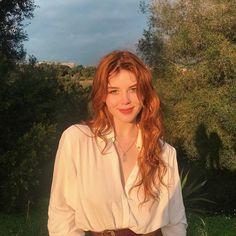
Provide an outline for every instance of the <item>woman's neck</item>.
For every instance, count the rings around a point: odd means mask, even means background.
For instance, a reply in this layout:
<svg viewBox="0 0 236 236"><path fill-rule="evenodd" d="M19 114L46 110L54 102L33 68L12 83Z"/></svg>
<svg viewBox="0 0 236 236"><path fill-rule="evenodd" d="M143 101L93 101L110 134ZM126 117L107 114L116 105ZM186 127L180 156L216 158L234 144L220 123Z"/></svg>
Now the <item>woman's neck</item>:
<svg viewBox="0 0 236 236"><path fill-rule="evenodd" d="M115 129L116 137L120 139L125 139L136 136L138 131L138 127L136 123L119 123L117 124L116 122L115 127Z"/></svg>

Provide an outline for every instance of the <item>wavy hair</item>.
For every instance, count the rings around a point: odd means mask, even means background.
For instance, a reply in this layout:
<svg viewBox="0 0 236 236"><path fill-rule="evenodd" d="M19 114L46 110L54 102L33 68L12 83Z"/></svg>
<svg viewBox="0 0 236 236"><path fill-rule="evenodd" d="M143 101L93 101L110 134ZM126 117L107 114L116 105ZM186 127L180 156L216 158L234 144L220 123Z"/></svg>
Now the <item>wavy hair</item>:
<svg viewBox="0 0 236 236"><path fill-rule="evenodd" d="M143 203L150 199L157 200L159 199L159 190L160 184L166 185L163 182L163 178L166 172L166 166L161 156L162 146L160 140L163 135L163 130L160 112L160 102L152 84L152 76L151 72L143 62L134 54L128 51L122 50L118 50L110 53L102 58L97 68L93 82L91 97L93 112L93 119L87 123L96 137L100 137L105 141L106 147L108 143L106 136L114 124L111 114L108 111L105 101L107 93L107 88L110 76L115 73L119 73L120 70L126 70L133 73L137 80L137 95L142 103L142 108L137 117L137 122L141 131L143 144L138 159L139 171L139 178L134 187L142 187L144 195Z"/></svg>

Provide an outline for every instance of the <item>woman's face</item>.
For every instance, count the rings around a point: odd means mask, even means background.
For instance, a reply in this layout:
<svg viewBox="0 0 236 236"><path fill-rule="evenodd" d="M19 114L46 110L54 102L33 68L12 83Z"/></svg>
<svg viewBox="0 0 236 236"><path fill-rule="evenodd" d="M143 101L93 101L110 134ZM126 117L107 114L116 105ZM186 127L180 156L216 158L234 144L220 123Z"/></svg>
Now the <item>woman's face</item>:
<svg viewBox="0 0 236 236"><path fill-rule="evenodd" d="M137 81L135 76L132 72L125 70L121 70L120 72L114 75L109 78L107 95L106 98L106 105L110 113L112 114L115 124L120 123L136 123L136 118L142 108L142 105L138 98L137 93Z"/></svg>

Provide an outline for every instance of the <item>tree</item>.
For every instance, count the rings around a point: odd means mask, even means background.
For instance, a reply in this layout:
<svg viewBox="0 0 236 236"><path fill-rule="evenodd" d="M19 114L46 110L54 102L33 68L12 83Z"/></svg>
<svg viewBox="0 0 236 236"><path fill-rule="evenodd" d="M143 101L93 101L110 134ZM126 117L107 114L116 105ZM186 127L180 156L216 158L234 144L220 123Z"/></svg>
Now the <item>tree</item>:
<svg viewBox="0 0 236 236"><path fill-rule="evenodd" d="M59 137L63 130L69 126L87 118L88 114L87 104L90 92L90 88L83 88L78 81L68 75L61 76L61 67L50 65L35 65L35 58L32 58L30 64L21 64L16 66L14 70L9 72L8 77L9 83L5 88L0 90L0 115L1 119L0 128L0 190L2 194L0 196L0 206L1 210L9 211L14 209L25 210L28 203L36 203L39 197L48 196L50 189L51 176L56 148Z"/></svg>
<svg viewBox="0 0 236 236"><path fill-rule="evenodd" d="M200 126L203 125L206 127L206 134L209 139L214 132L222 143L222 148L219 152L219 161L222 167L232 169L236 168L235 154L236 130L236 126L235 122L236 116L236 44L236 2L231 0L178 0L174 1L168 0L151 0L146 8L146 12L149 18L148 33L145 30L143 37L139 42L138 48L144 57L149 61L149 51L154 51L161 45L160 52L162 67L166 69L166 75L157 81L157 88L162 102L166 126L166 133L168 140L174 144L181 143L181 147L184 153L191 159L199 159L201 155L198 151L201 144L196 143L196 136ZM155 43L149 44L149 38L154 39ZM147 47L141 47L146 42ZM152 59L152 63L156 61Z"/></svg>
<svg viewBox="0 0 236 236"><path fill-rule="evenodd" d="M180 165L186 166L191 169L194 179L200 176L207 179L206 187L209 194L209 198L217 203L211 206L206 206L208 210L230 213L235 209L235 189L231 186L235 186L236 160L236 54L236 0L151 0L146 7L146 13L149 19L148 30L144 31L143 38L139 41L138 48L146 60L150 55L154 56L151 61L145 60L156 70L156 87L161 100L166 132L166 139L177 148ZM159 57L161 65L154 64ZM160 68L164 69L164 73L160 73ZM156 55L151 52L158 51Z"/></svg>
<svg viewBox="0 0 236 236"><path fill-rule="evenodd" d="M158 35L153 32L151 27L150 25L148 30L144 30L143 34L143 38L139 40L138 47L138 52L144 60L146 64L147 64L153 68L155 68L163 65L162 59L163 61L162 54L163 43L162 41L158 36Z"/></svg>
<svg viewBox="0 0 236 236"><path fill-rule="evenodd" d="M25 55L25 52L23 46L23 42L27 39L27 35L23 29L24 27L24 20L33 18L33 11L36 7L33 0L1 0L0 3L0 58L4 58L14 62L23 59Z"/></svg>
<svg viewBox="0 0 236 236"><path fill-rule="evenodd" d="M201 0L197 1L191 0L179 0L175 1L165 0L151 0L148 8L149 20L149 29L144 31L143 37L139 42L138 48L147 59L150 55L146 52L155 50L163 44L162 56L165 60L165 62L175 66L175 69L191 69L193 68L201 70L201 79L207 78L210 82L219 84L226 80L235 78L235 54L236 32L236 2L227 0ZM145 41L147 47L142 47Z"/></svg>

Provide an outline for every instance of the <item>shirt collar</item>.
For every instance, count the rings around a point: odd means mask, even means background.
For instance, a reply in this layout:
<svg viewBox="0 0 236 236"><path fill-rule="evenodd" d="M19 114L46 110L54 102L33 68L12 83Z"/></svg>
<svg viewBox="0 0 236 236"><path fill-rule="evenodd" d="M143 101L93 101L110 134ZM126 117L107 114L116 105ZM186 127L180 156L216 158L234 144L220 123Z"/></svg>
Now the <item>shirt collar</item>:
<svg viewBox="0 0 236 236"><path fill-rule="evenodd" d="M140 150L141 150L142 146L142 135L141 130L138 125L138 134L136 144L136 148ZM113 128L111 128L110 132L105 135L107 136L105 136L107 140L113 143L114 143L116 138L115 137L115 133ZM103 142L102 138L101 141Z"/></svg>

